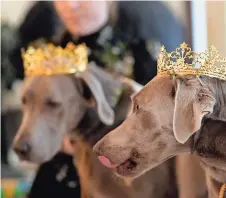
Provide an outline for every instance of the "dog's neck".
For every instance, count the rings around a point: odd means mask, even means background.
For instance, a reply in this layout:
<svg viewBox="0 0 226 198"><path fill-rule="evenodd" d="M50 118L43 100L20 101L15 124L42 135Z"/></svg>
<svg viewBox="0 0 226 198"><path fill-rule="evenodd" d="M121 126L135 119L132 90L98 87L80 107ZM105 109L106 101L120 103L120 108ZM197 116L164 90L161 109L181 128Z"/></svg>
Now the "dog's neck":
<svg viewBox="0 0 226 198"><path fill-rule="evenodd" d="M200 158L204 168L206 171L207 180L208 186L208 190L212 197L218 197L217 195L219 194L221 186L226 182L226 169L223 165L226 163L225 144L222 143L222 140L225 140L226 136L224 132L225 132L226 128L226 122L218 120L214 120L209 118L203 120L201 129L194 135L190 139L190 146L194 154L197 154Z"/></svg>
<svg viewBox="0 0 226 198"><path fill-rule="evenodd" d="M79 149L79 153L75 154L76 161L83 186L90 186L92 190L91 194L94 197L99 197L104 195L102 194L114 194L118 197L128 197L129 194L132 194L132 189L125 185L124 181L118 177L114 175L112 171L103 166L99 161L96 156L92 151L92 146L110 131L120 125L124 121L126 117L131 103L130 96L134 91L132 87L126 83L121 83L123 84L123 88L117 103L114 107L115 115L115 120L114 125L108 126L101 122L95 109L91 108L87 109L86 114L78 125L77 130L82 136L84 140L84 146L81 145L81 148ZM85 187L83 191L89 194L90 192L87 191L88 187ZM108 185L104 187L106 179L108 180ZM93 182L95 177L100 179L95 179L95 182ZM81 156L82 155L85 157L81 158ZM86 154L81 154L85 152Z"/></svg>
<svg viewBox="0 0 226 198"><path fill-rule="evenodd" d="M213 113L208 117L210 117L217 120L226 121L226 81L217 79L218 78L209 78L209 80L207 80L212 82L208 84L209 89L213 92L216 99L216 102ZM208 185L210 196L214 197L218 197L220 191L222 186L226 181L226 177L224 181L220 181L216 178L214 177L210 174L211 175L207 175ZM217 171L218 170L217 168L212 166L213 169L214 167ZM226 196L226 192L224 192L224 196L222 197ZM221 174L226 174L225 172ZM208 162L207 165L209 165Z"/></svg>
<svg viewBox="0 0 226 198"><path fill-rule="evenodd" d="M76 129L89 143L92 146L110 131L117 127L118 126L124 121L126 117L131 103L130 96L134 91L133 89L134 88L129 85L125 83L123 83L123 88L121 93L117 100L117 104L113 107L115 114L115 121L113 125L109 126L108 126L101 122L99 118L95 108L88 108L83 118L80 122Z"/></svg>
<svg viewBox="0 0 226 198"><path fill-rule="evenodd" d="M214 95L216 100L216 105L215 103L214 111L210 116L211 118L226 121L226 81L215 78L205 77L204 80L205 83Z"/></svg>

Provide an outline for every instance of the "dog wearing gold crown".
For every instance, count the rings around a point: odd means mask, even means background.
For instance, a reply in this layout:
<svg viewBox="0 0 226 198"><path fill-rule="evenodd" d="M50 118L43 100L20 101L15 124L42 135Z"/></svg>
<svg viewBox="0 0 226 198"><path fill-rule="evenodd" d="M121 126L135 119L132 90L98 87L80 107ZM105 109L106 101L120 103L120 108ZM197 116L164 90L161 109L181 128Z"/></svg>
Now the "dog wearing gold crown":
<svg viewBox="0 0 226 198"><path fill-rule="evenodd" d="M116 174L122 177L138 177L170 158L177 155L189 153L195 153L201 158L202 164L206 172L209 195L210 198L224 197L226 178L226 90L226 58L223 58L215 48L211 47L203 53L194 53L187 44L183 43L175 52L167 53L164 47L161 50L158 61L158 75L141 90L132 96L132 105L131 112L127 119L117 128L110 132L94 146L94 150L103 164L108 167L114 167ZM186 176L187 167L185 163L184 171ZM221 185L222 189L219 195Z"/></svg>
<svg viewBox="0 0 226 198"><path fill-rule="evenodd" d="M75 143L75 163L79 173L82 192L82 197L136 198L139 197L145 198L152 197L176 197L175 193L176 189L175 182L171 175L173 168L173 161L167 162L144 175L136 180L130 185L126 184L125 180L114 176L113 172L101 164L92 151L91 147L109 131L113 129L123 122L127 115L130 105L130 95L136 92L143 87L133 81L126 78L114 77L91 63L87 67L87 50L85 45L74 46L70 42L64 49L50 44L41 49L36 49L32 47L23 52L24 66L27 78L25 80L22 90L21 99L23 106L23 118L20 127L14 140L14 149L21 159L39 163L49 160L60 149L62 140L65 134L71 134Z"/></svg>

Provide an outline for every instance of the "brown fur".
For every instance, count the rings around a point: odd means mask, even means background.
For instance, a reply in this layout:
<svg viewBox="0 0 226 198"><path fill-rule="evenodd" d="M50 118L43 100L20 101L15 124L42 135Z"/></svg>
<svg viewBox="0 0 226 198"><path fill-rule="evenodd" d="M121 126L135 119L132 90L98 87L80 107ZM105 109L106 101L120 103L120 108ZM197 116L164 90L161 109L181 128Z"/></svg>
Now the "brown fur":
<svg viewBox="0 0 226 198"><path fill-rule="evenodd" d="M88 196L88 191L89 193L88 187L88 183L90 175L92 174L91 170L90 166L91 167L89 148L90 147L81 140L79 141L77 141L76 148L77 150L78 148L79 152L74 152L76 153L75 157L76 156L75 164L79 174L80 179L81 191L81 198L87 198Z"/></svg>
<svg viewBox="0 0 226 198"><path fill-rule="evenodd" d="M183 154L185 155L180 155L176 157L176 163L177 181L179 192L179 196L180 198L184 198L199 197L199 198L203 197L207 197L206 194L207 189L205 181L205 175L203 170L201 166L200 165L200 159L198 156L187 154Z"/></svg>
<svg viewBox="0 0 226 198"><path fill-rule="evenodd" d="M189 138L201 127L201 123L204 117L208 117L214 119L218 119L222 121L226 121L226 82L213 78L205 77L197 78L192 76L180 77L175 80L168 76L157 76L142 89L142 90L132 97L132 101L133 105L132 112L124 122L117 128L108 134L94 146L95 152L99 155L103 155L116 164L121 164L131 157L137 164L133 171L128 172L121 165L117 169L117 174L124 176L137 177L163 162L167 159L180 154L190 153L191 149ZM207 161L207 166L211 166L211 163L216 163L216 158ZM218 168L219 172L225 165L223 162ZM135 157L131 154L134 151L139 154ZM217 177L212 172L210 177ZM185 144L181 144L177 141L179 141ZM118 154L120 150L120 156Z"/></svg>
<svg viewBox="0 0 226 198"><path fill-rule="evenodd" d="M86 198L91 197L93 189L93 188L97 189L94 191L100 190L100 182L102 178L101 179L101 174L96 173L95 170L96 165L92 165L98 163L99 163L95 158L91 149L89 145L81 138L77 138L77 142L76 146L77 152L75 152L75 158L74 163L78 170L80 176L81 188L82 195L81 196L82 198ZM127 187L126 181L124 186L123 183L122 184L126 189ZM105 168L100 165L100 166L96 168ZM97 174L97 178L94 178L94 173L95 175ZM97 180L94 182L92 182L92 180ZM113 195L116 196L116 193ZM99 178L97 181L98 176ZM97 171L100 172L100 170ZM124 181L124 179L121 180ZM110 193L108 194L113 194L111 193Z"/></svg>

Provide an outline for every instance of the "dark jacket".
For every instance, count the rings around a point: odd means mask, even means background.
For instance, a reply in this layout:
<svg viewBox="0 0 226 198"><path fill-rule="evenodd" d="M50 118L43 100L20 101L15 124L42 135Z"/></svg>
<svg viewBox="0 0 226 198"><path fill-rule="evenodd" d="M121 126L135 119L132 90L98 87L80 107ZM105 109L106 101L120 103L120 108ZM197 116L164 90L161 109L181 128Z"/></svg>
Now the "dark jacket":
<svg viewBox="0 0 226 198"><path fill-rule="evenodd" d="M80 198L80 189L79 178L73 164L73 157L64 153L60 152L54 157L49 161L41 165L38 171L28 197L29 198L57 198L57 197L61 198L65 197L66 198Z"/></svg>

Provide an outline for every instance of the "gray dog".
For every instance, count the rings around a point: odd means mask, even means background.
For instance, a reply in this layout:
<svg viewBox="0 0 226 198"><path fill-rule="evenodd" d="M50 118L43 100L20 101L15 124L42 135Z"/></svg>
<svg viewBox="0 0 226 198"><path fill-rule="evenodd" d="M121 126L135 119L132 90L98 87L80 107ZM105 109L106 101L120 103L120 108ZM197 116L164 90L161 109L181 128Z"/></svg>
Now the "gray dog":
<svg viewBox="0 0 226 198"><path fill-rule="evenodd" d="M47 76L35 76L27 78L24 83L21 98L23 105L23 119L14 141L14 149L21 159L40 163L48 160L54 156L56 152L60 149L62 140L65 134L75 134L75 148L75 153L76 159L75 163L79 173L83 194L83 196L121 198L154 197L158 198L163 197L176 197L176 181L174 175L174 161L171 160L158 167L137 179L129 186L125 184L124 180L115 176L112 171L103 166L97 159L92 151L91 146L93 145L109 132L121 124L126 118L131 105L130 98L131 94L139 91L142 87L133 81L123 78L116 78L99 68L90 64L87 70L74 76L69 75ZM83 144L83 138L85 143Z"/></svg>
<svg viewBox="0 0 226 198"><path fill-rule="evenodd" d="M95 145L94 150L102 159L107 158L103 162L106 166L110 163L115 165L117 174L124 177L137 177L160 164L171 157L185 153L191 153L191 145L189 138L201 128L202 120L207 117L225 122L226 120L226 81L221 80L204 76L199 79L191 75L180 77L174 79L170 76L164 75L156 77L141 90L132 97L132 112L124 122L117 128L109 133ZM211 139L216 147L212 147L204 136L200 136L198 142L205 142L206 147L211 146L212 150L211 157L202 159L205 164L205 168L207 175L221 184L226 182L226 177L225 172L226 162L223 153L225 154L226 146L225 136L223 137L221 132L218 139ZM206 157L208 150L207 150L204 157ZM212 171L214 167L217 171Z"/></svg>

